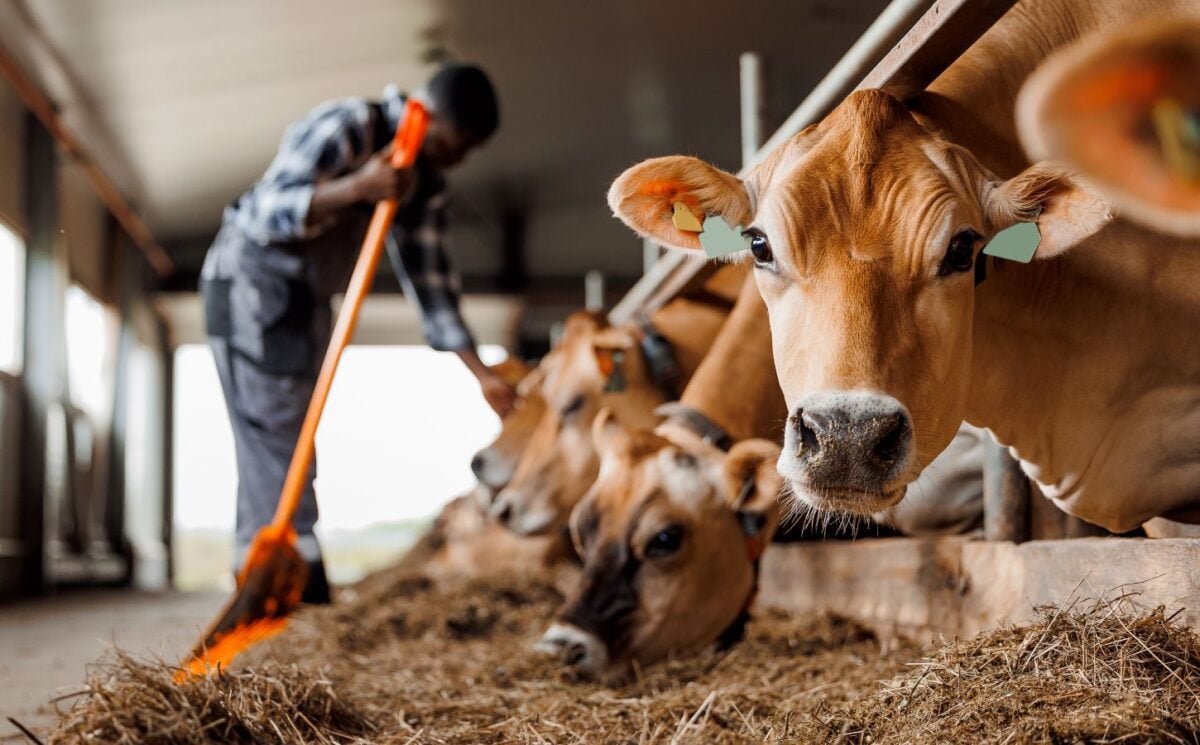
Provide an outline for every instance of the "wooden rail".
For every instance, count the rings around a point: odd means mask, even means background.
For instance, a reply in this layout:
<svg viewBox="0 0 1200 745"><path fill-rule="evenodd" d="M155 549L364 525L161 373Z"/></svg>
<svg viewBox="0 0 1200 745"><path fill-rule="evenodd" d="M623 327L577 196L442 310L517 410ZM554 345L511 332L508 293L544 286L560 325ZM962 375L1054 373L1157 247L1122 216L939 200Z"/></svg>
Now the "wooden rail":
<svg viewBox="0 0 1200 745"><path fill-rule="evenodd" d="M903 99L919 93L932 82L1014 5L1016 0L938 0L932 3L919 0L895 0L873 25L759 150L756 158L738 174L744 176L759 161L779 145L829 113L849 93L864 88L883 88ZM611 311L609 317L614 324L626 321L639 311L652 312L685 288L713 270L714 265L698 255L669 252L658 261ZM909 29L900 37L896 29Z"/></svg>
<svg viewBox="0 0 1200 745"><path fill-rule="evenodd" d="M896 633L921 641L969 637L1000 624L1028 620L1038 605L1056 605L1133 593L1136 601L1147 607L1164 606L1171 612L1181 609L1180 621L1195 629L1200 628L1200 539L1076 538L1021 543L947 538L903 538L782 544L770 546L763 558L759 604L799 612L829 612L854 619L885 634Z"/></svg>

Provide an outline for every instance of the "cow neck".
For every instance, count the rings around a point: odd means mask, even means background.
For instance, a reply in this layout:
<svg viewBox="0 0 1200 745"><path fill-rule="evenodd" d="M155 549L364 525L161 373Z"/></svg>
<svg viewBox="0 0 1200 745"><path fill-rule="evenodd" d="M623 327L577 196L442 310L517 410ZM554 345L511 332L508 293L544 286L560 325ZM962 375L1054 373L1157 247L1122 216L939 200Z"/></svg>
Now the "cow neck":
<svg viewBox="0 0 1200 745"><path fill-rule="evenodd" d="M638 313L634 320L642 331L639 344L650 378L668 400L674 400L678 395L683 378L683 374L671 343L654 325L648 316L643 313Z"/></svg>
<svg viewBox="0 0 1200 745"><path fill-rule="evenodd" d="M687 298L678 298L668 303L644 320L649 323L661 340L670 346L674 361L678 368L678 386L686 386L707 355L730 313L728 304L708 304ZM675 392L669 399L679 394Z"/></svg>
<svg viewBox="0 0 1200 745"><path fill-rule="evenodd" d="M737 302L711 349L684 390L680 403L704 416L735 441L757 437L779 440L782 434L780 425L786 419L786 404L778 383L772 356L770 332L766 308L752 277L748 277Z"/></svg>

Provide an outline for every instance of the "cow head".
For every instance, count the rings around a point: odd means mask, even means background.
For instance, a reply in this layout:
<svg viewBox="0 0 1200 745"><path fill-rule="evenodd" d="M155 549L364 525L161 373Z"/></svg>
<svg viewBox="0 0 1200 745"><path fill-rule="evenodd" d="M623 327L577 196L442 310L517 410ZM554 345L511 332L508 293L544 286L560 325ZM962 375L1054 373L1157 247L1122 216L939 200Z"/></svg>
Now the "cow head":
<svg viewBox="0 0 1200 745"><path fill-rule="evenodd" d="M778 522L776 501L782 482L773 465L780 447L764 440L743 441L727 454L698 440L680 445L644 430L626 430L604 413L597 418L595 436L602 455L601 475L571 515L571 537L585 564L580 581L537 648L560 656L572 667L589 674L618 673L632 660L645 664L678 653L689 653L714 643L738 640L756 584L757 559Z"/></svg>
<svg viewBox="0 0 1200 745"><path fill-rule="evenodd" d="M591 424L602 405L610 406L624 422L648 426L653 420L653 409L662 402L662 395L649 377L638 343L636 328L610 325L600 316L589 313L577 313L568 318L560 343L543 364L545 377L542 388L545 410L518 462L512 478L492 505L492 514L514 532L527 535L543 533L564 527L571 510L595 479L599 462L591 438Z"/></svg>
<svg viewBox="0 0 1200 745"><path fill-rule="evenodd" d="M541 385L544 378L544 368L540 366L531 371L525 366L502 363L505 367L497 366L492 367L516 387L519 396L517 406L502 420L500 433L492 443L475 454L471 462L471 467L479 482L487 488L481 492L490 504L491 495L503 488L511 479L519 459L532 437L533 432L545 411L545 404L541 392Z"/></svg>
<svg viewBox="0 0 1200 745"><path fill-rule="evenodd" d="M696 214L722 215L728 224L745 226L757 284L768 307L776 369L790 411L779 467L798 499L818 508L869 514L896 504L922 469L950 442L965 414L972 363L975 259L991 235L1019 221L1036 221L1042 237L1034 260L1057 256L1090 236L1110 220L1107 204L1066 169L1039 162L1008 181L996 179L969 152L921 126L897 100L877 90L853 93L819 125L807 129L776 150L743 181L693 158L672 157L649 160L626 171L612 186L608 200L620 219L665 246L697 250L697 234L677 230L672 221L672 203L682 201Z"/></svg>
<svg viewBox="0 0 1200 745"><path fill-rule="evenodd" d="M1200 19L1171 17L1157 18L1121 30L1104 29L1062 49L1043 62L1025 84L1018 99L1017 118L1022 141L1033 158L1058 158L1085 173L1128 217L1150 227L1183 236L1200 236Z"/></svg>

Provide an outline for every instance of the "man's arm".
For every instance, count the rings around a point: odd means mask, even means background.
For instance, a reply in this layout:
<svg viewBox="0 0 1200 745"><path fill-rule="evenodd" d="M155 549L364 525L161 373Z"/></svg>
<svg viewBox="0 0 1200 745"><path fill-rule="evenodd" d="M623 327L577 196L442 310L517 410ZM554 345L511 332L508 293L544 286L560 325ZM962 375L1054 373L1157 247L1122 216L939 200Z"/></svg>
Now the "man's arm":
<svg viewBox="0 0 1200 745"><path fill-rule="evenodd" d="M365 149L373 137L370 109L360 101L337 101L319 107L306 118L291 125L285 133L275 158L263 177L239 203L236 221L243 234L260 243L278 243L307 239L319 234L343 211L358 202L375 202L387 198L407 199L416 181L411 169L397 170L390 167L390 148L373 156Z"/></svg>
<svg viewBox="0 0 1200 745"><path fill-rule="evenodd" d="M461 316L459 307L460 281L452 266L444 245L446 223L444 195L437 195L430 200L420 223L414 230L393 229L388 241L388 254L406 295L417 304L421 312L423 333L434 350L455 352L479 382L482 391L489 404L502 417L510 411L516 399L514 388L479 360L473 338Z"/></svg>

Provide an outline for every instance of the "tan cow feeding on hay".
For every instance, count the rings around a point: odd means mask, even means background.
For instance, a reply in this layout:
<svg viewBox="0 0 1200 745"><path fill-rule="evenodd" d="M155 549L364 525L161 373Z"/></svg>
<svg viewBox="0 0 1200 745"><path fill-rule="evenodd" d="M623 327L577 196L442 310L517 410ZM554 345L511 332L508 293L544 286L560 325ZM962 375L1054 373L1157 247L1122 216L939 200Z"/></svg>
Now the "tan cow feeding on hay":
<svg viewBox="0 0 1200 745"><path fill-rule="evenodd" d="M632 426L651 427L657 420L654 409L674 396L663 377L671 377L675 386L691 377L725 319L729 308L680 298L659 309L649 325L636 323L611 326L599 315L579 311L566 321L564 334L555 350L543 362L545 378L542 389L546 410L516 468L512 479L497 497L491 511L498 520L517 533L531 535L564 529L571 510L596 478L600 462L591 438L591 425L600 408L608 406L621 421ZM654 369L653 362L662 365L665 352L672 360L670 371Z"/></svg>
<svg viewBox="0 0 1200 745"><path fill-rule="evenodd" d="M647 664L672 654L693 652L712 644L727 645L740 640L757 584L757 563L779 520L777 501L783 483L774 466L780 446L765 440L744 440L727 452L710 445L699 455L647 430L619 426L605 410L595 421L595 437L601 460L600 477L571 516L571 532L577 554L587 558L578 584L537 647L542 651L561 655L567 664L587 674L622 673L631 660Z"/></svg>
<svg viewBox="0 0 1200 745"><path fill-rule="evenodd" d="M1149 233L1112 216L1106 199L1063 166L1047 162L1027 165L1016 135L1012 108L1020 81L1050 52L1094 28L1112 28L1149 14L1196 10L1196 3L1043 1L1019 3L922 95L907 106L879 90L854 93L823 121L784 143L743 181L690 157L648 160L624 173L610 189L610 205L627 224L664 245L696 251L700 240L672 225L673 202L746 228L758 285L769 308L775 361L791 415L779 467L797 498L823 509L871 514L897 503L924 466L949 443L962 419L988 428L1021 459L1023 468L1063 510L1115 531L1127 531L1156 516L1200 522L1196 486L1200 479L1200 347L1193 338L1200 325L1200 244ZM1040 236L1032 263L990 262L979 251L996 232L1022 221L1035 222Z"/></svg>

